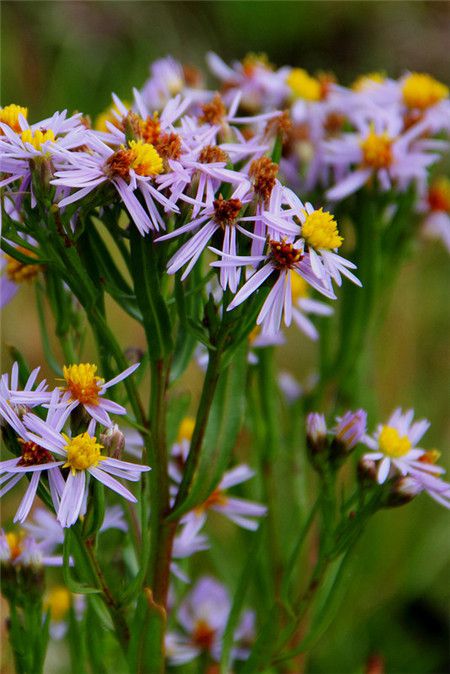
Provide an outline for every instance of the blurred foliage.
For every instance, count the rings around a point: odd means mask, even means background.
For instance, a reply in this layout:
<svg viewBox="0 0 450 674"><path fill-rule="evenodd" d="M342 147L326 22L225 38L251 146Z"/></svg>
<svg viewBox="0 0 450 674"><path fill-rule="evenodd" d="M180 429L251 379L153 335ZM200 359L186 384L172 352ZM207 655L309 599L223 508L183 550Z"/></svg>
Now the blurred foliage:
<svg viewBox="0 0 450 674"><path fill-rule="evenodd" d="M364 71L383 70L396 77L406 69L426 71L445 81L448 77L448 37L450 25L450 3L441 2L280 2L45 2L2 2L1 88L2 104L12 102L29 106L31 121L50 115L57 109L81 110L94 116L109 105L111 90L128 99L133 85L140 87L148 75L148 62L170 53L182 61L205 69L204 53L211 48L228 61L243 57L248 51L265 52L273 63L299 65L311 70L333 70L345 84ZM450 595L448 588L449 529L446 513L424 496L407 507L378 515L361 541L347 578L347 593L330 626L315 647L306 665L299 661L298 668L314 674L362 674L369 656L380 654L388 674L442 674L449 671L446 624ZM388 414L394 406L415 407L418 416L427 416L432 422L426 444L446 448L450 443L447 399L450 369L447 254L437 246L418 242L410 263L402 270L392 300L383 315L373 354L376 365L375 380L366 383L377 392L379 418ZM3 370L8 369L7 343L17 345L34 365L42 361L33 291L29 286L3 313ZM291 370L303 381L314 371L315 348L291 331L292 338L279 354L280 367ZM111 306L111 319L124 345L142 346L144 338ZM48 671L65 671L55 663L63 661L60 644L49 655ZM194 366L180 385L197 393L198 377Z"/></svg>

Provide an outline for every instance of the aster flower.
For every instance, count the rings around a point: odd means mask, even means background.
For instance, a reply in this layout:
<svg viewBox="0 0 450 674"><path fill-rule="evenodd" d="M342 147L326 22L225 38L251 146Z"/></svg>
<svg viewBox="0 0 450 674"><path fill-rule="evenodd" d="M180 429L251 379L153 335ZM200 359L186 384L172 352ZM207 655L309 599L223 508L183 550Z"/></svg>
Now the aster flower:
<svg viewBox="0 0 450 674"><path fill-rule="evenodd" d="M67 111L57 112L51 117L30 126L22 113L18 113L16 123L11 126L7 123L0 122L0 141L1 171L6 175L0 182L0 187L7 185L16 181L20 181L19 193L31 189L31 176L32 168L29 161L48 161L52 159L56 150L70 150L84 145L87 130L81 122L82 114L77 114L67 118ZM32 192L32 206L34 206L34 197Z"/></svg>
<svg viewBox="0 0 450 674"><path fill-rule="evenodd" d="M150 76L142 88L141 95L148 107L155 109L161 109L166 105L167 101L175 95L182 94L192 101L202 100L209 95L202 88L202 75L197 69L190 66L185 66L170 56L155 60L150 66Z"/></svg>
<svg viewBox="0 0 450 674"><path fill-rule="evenodd" d="M21 448L21 456L0 462L0 483L2 487L0 491L0 497L9 491L26 476L31 478L13 521L24 522L31 508L42 476L47 476L52 500L56 511L59 507L60 501L64 488L64 480L59 468L65 462L57 461L45 445L40 443L40 439L33 438L21 420L10 406L0 399L0 413L2 417L18 435L18 442ZM55 429L55 433L62 428L73 407L69 405L63 407L58 404L59 393L55 390L52 396L47 413L47 422L41 421L43 425L47 423Z"/></svg>
<svg viewBox="0 0 450 674"><path fill-rule="evenodd" d="M404 413L399 407L393 413L386 424L380 424L373 436L366 435L362 441L373 451L364 455L363 459L372 460L378 462L377 479L380 484L384 483L391 474L399 473L404 476L409 475L415 476L424 474L433 475L444 473L444 469L431 463L423 458L426 454L425 450L416 446L429 427L429 421L424 419L413 423L414 411L410 410Z"/></svg>
<svg viewBox="0 0 450 674"><path fill-rule="evenodd" d="M250 54L241 62L235 61L230 68L215 52L208 52L207 61L210 69L217 78L221 80L226 90L225 96L229 101L238 91L242 96L241 104L244 109L251 112L256 112L262 110L272 110L280 106L287 97L289 90L285 82L286 69L274 70L269 64L265 55Z"/></svg>
<svg viewBox="0 0 450 674"><path fill-rule="evenodd" d="M327 192L327 199L340 200L357 191L372 178L376 178L381 190L386 191L394 186L401 190L406 189L412 182L416 182L419 186L425 184L427 179L427 168L437 160L438 155L427 151L433 149L433 140L422 140L419 146L415 147L414 143L425 130L424 125L417 124L403 132L403 119L397 111L384 111L365 119L360 119L357 126L357 132L344 134L341 138L329 141L325 145L325 161L334 166L349 169L352 165L357 167Z"/></svg>
<svg viewBox="0 0 450 674"><path fill-rule="evenodd" d="M109 412L116 414L126 414L126 408L108 399L102 397L107 389L128 377L139 367L140 363L134 364L106 383L97 373L97 365L88 363L81 363L62 367L65 381L65 385L61 387L63 392L70 395L65 398L71 401L83 406L87 413L94 419L105 426L110 427L114 424L109 416Z"/></svg>
<svg viewBox="0 0 450 674"><path fill-rule="evenodd" d="M24 386L23 390L19 390L19 366L17 362L13 363L10 376L7 372L1 375L0 382L0 402L3 403L1 410L8 414L7 409L4 405L24 405L29 407L33 407L51 401L52 393L47 391L48 386L45 379L41 381L36 385L36 381L41 367L36 367L30 374Z"/></svg>
<svg viewBox="0 0 450 674"><path fill-rule="evenodd" d="M269 240L267 254L260 256L237 256L227 255L213 248L211 250L222 257L221 261L212 263L212 266L230 268L251 264L255 266L264 263L249 279L240 289L226 310L231 310L243 302L265 282L272 274L276 274L277 278L266 299L257 318L257 325L262 325L262 335L267 336L276 335L279 331L283 314L285 323L288 327L292 320L292 304L291 271L300 275L314 288L329 298L336 299L330 286L325 286L312 270L310 261L304 254L304 240L288 241L284 239L281 241Z"/></svg>
<svg viewBox="0 0 450 674"><path fill-rule="evenodd" d="M248 480L256 473L243 463L226 472L216 488L210 495L205 502L201 504L183 518L182 522L185 526L184 533L187 538L195 536L202 528L206 522L208 511L211 510L220 513L239 526L252 531L256 530L260 524L256 518L264 516L267 511L267 506L244 499L229 496L227 490L232 487Z"/></svg>
<svg viewBox="0 0 450 674"><path fill-rule="evenodd" d="M83 198L101 185L110 183L114 186L140 233L144 235L151 230L157 230L165 227L164 221L157 209L157 204L173 212L179 212L178 207L161 194L152 183L154 178L163 171L163 160L153 145L140 140L129 140L126 145L115 150L97 137L94 132L90 132L85 144L90 148L90 152L58 152L57 170L51 184L74 188L75 192L59 201L58 206L62 208ZM143 207L135 193L137 189L142 196L147 210Z"/></svg>
<svg viewBox="0 0 450 674"><path fill-rule="evenodd" d="M178 636L178 647L176 657L170 661L174 664L182 664L180 659L184 654L183 662L187 662L188 654L192 655L191 659L205 652L210 654L216 662L220 659L221 647L221 642L231 607L230 598L227 589L220 583L211 577L203 576L196 584L180 605L177 614L177 618L185 633L185 638ZM233 659L245 659L249 652L239 641L248 643L254 636L254 621L253 612L245 611L233 637L237 648L233 649L232 655Z"/></svg>
<svg viewBox="0 0 450 674"><path fill-rule="evenodd" d="M30 566L34 567L47 566L62 566L63 562L62 556L49 555L45 547L39 544L32 536L28 535L25 530L20 529L13 531L5 532L0 529L0 563L3 565L10 564L14 566Z"/></svg>
<svg viewBox="0 0 450 674"><path fill-rule="evenodd" d="M196 229L199 229L186 243L182 245L169 261L167 269L169 274L173 274L186 264L188 265L182 276L183 281L187 276L216 232L223 230L223 248L225 253L229 255L236 255L237 243L236 231L239 227L239 214L245 203L250 201L249 191L250 183L241 183L234 191L229 199L224 199L221 195L203 208L198 217L170 233L159 238L158 241L163 241ZM228 285L234 293L239 282L240 273L237 269L221 270L220 281L224 290Z"/></svg>
<svg viewBox="0 0 450 674"><path fill-rule="evenodd" d="M49 553L53 551L64 542L64 530L54 514L45 508L39 507L34 509L31 520L27 521L24 525L24 529L35 539L42 549ZM100 533L112 529L116 529L125 532L129 529L125 521L123 510L120 505L116 505L106 508L103 522L99 531Z"/></svg>
<svg viewBox="0 0 450 674"><path fill-rule="evenodd" d="M59 457L63 457L63 467L70 469L62 493L57 515L57 519L63 527L72 526L78 519L87 495L89 477L96 479L112 490L131 502L137 501L134 495L112 476L132 481L139 481L142 472L149 470L149 466L144 466L106 457L101 454L102 446L95 438L95 420L91 421L88 430L73 437L60 432L60 428L55 429L52 424L46 423L33 414L26 414L23 419L28 431L28 437Z"/></svg>

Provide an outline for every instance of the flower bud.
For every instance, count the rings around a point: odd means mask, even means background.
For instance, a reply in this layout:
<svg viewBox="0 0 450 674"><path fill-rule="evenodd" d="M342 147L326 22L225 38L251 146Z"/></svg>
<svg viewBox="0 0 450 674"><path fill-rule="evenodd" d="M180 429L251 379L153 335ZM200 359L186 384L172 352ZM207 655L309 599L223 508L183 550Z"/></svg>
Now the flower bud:
<svg viewBox="0 0 450 674"><path fill-rule="evenodd" d="M403 476L396 480L391 487L389 494L387 496L386 507L397 507L411 502L419 493L423 491L423 488L417 480L410 476Z"/></svg>
<svg viewBox="0 0 450 674"><path fill-rule="evenodd" d="M355 412L348 411L342 417L337 419L338 423L334 431L334 437L331 448L333 457L344 457L348 455L364 436L366 432L367 414L364 410L360 409Z"/></svg>
<svg viewBox="0 0 450 674"><path fill-rule="evenodd" d="M125 436L119 428L117 424L115 424L100 435L99 439L101 443L107 451L108 455L112 458L117 459L121 458L125 445Z"/></svg>
<svg viewBox="0 0 450 674"><path fill-rule="evenodd" d="M312 454L322 453L325 449L327 445L327 429L324 415L317 413L311 413L307 416L306 425L307 444Z"/></svg>
<svg viewBox="0 0 450 674"><path fill-rule="evenodd" d="M364 457L363 457L358 461L357 471L359 482L365 484L372 484L377 482L377 468L376 463L374 460Z"/></svg>
<svg viewBox="0 0 450 674"><path fill-rule="evenodd" d="M324 467L324 463L327 459L328 440L327 437L327 429L324 415L317 413L311 413L307 416L306 425L306 436L309 458L314 468L319 472L323 472Z"/></svg>

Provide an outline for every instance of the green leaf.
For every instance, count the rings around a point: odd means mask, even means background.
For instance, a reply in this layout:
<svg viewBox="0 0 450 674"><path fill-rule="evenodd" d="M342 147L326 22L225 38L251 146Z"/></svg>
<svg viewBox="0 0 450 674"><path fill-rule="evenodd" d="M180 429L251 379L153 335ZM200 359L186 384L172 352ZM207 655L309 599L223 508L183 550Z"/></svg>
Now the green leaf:
<svg viewBox="0 0 450 674"><path fill-rule="evenodd" d="M247 363L247 350L245 345L235 353L235 358L228 368L222 373L213 401L206 430L199 462L188 497L170 517L170 519L179 517L206 500L216 487L229 463L230 459L241 425L244 406L245 386Z"/></svg>
<svg viewBox="0 0 450 674"><path fill-rule="evenodd" d="M80 582L74 579L71 573L70 559L72 550L75 569L82 574L85 572L85 575L92 576L92 573L85 555L78 546L79 542L73 531L70 528L65 530L63 549L63 573L64 581L70 591L74 593L83 594L96 594L101 593L101 590Z"/></svg>
<svg viewBox="0 0 450 674"><path fill-rule="evenodd" d="M236 630L244 602L247 590L254 575L255 563L262 537L262 527L253 536L253 540L234 595L233 601L222 640L222 648L220 666L220 674L228 674L230 670L230 658L234 640L234 634Z"/></svg>
<svg viewBox="0 0 450 674"><path fill-rule="evenodd" d="M135 615L129 651L129 662L130 670L136 674L163 674L165 669L164 636L167 618L163 607L154 602L152 593L149 588L145 588L143 593L139 599Z"/></svg>
<svg viewBox="0 0 450 674"><path fill-rule="evenodd" d="M141 236L136 227L132 227L130 233L133 281L137 301L143 317L143 323L149 347L149 357L152 361L160 360L172 352L172 331L170 319L167 307L161 292L157 257L154 247L154 242L150 236L145 237Z"/></svg>

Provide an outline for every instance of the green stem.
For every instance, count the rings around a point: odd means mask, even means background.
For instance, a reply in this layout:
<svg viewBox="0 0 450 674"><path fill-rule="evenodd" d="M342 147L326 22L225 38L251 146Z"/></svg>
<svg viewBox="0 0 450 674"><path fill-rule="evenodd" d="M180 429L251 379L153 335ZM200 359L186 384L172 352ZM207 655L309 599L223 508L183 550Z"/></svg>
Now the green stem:
<svg viewBox="0 0 450 674"><path fill-rule="evenodd" d="M202 445L211 408L219 378L223 344L223 339L215 350L209 350L209 358L197 414L196 421L192 437L188 457L184 469L183 477L172 510L175 511L183 502L188 496L194 475L198 465Z"/></svg>

